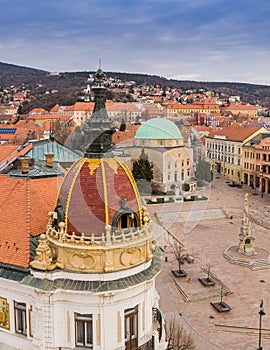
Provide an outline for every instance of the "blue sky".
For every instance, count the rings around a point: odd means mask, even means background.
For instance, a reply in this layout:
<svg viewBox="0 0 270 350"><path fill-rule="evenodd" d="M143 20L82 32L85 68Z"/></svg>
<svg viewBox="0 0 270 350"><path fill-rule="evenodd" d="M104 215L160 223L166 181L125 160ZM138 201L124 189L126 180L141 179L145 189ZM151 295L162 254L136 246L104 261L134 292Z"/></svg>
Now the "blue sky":
<svg viewBox="0 0 270 350"><path fill-rule="evenodd" d="M97 69L101 57L103 71L113 71L154 74L170 78L204 81L229 81L246 82L270 85L270 2L266 0L255 1L245 0L96 0L0 0L0 61L51 71L89 71Z"/></svg>

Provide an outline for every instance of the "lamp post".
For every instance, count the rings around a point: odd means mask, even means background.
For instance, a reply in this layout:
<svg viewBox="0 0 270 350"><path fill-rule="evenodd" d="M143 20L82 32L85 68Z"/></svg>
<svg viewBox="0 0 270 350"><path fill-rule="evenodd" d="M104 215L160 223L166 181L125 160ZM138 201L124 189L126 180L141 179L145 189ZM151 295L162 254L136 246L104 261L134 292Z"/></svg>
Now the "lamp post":
<svg viewBox="0 0 270 350"><path fill-rule="evenodd" d="M263 307L263 300L261 300L260 306L260 310L258 314L259 314L259 346L257 350L263 350L263 348L261 344L261 339L262 323L262 316L266 315L265 314Z"/></svg>

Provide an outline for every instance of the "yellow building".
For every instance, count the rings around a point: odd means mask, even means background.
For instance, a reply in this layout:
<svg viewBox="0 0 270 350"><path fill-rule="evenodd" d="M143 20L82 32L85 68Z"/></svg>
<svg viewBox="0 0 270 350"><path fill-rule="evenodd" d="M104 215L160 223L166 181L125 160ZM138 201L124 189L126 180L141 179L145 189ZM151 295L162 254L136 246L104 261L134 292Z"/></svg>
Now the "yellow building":
<svg viewBox="0 0 270 350"><path fill-rule="evenodd" d="M243 181L243 144L260 133L263 132L267 132L266 128L258 126L252 126L248 125L242 126L234 125L224 129L215 131L215 132L208 135L205 139L205 152L206 159L210 162L212 171L228 176L232 181Z"/></svg>
<svg viewBox="0 0 270 350"><path fill-rule="evenodd" d="M220 113L220 106L212 100L208 98L205 99L191 104L172 103L167 105L166 108L166 117L170 117L178 115L189 115L195 113Z"/></svg>

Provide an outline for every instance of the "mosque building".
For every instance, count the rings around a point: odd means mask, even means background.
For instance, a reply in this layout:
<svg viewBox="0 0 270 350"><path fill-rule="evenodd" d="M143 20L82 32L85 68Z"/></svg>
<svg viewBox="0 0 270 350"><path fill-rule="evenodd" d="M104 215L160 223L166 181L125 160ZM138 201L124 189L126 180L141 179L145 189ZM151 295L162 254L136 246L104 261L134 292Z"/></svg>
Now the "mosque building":
<svg viewBox="0 0 270 350"><path fill-rule="evenodd" d="M32 202L33 212L28 208L27 218L28 235L22 235L22 227L14 226L13 236L0 236L0 342L8 345L12 349L36 350L41 349L55 350L82 349L105 350L161 350L166 349L163 320L158 304L159 297L155 285L155 280L161 269L161 252L154 239L154 227L147 209L142 206L137 186L130 170L120 158L113 156L112 149L112 127L105 106L106 89L104 85L105 74L99 68L95 76L95 85L92 89L95 95L95 105L93 115L87 122L85 131L89 138L89 144L83 157L76 160L66 173L59 188L56 200L52 205L47 224L35 234L37 228L30 226L35 215L43 215L42 200L35 206L35 196L31 197L27 191L26 203ZM31 186L32 181L38 181L30 178L25 180L25 186ZM16 212L12 220L16 222Z"/></svg>
<svg viewBox="0 0 270 350"><path fill-rule="evenodd" d="M185 145L181 132L175 123L163 117L158 116L142 123L142 124L137 131L134 140L134 146L128 148L126 152L130 155L130 160L131 164L140 157L142 151L143 149L153 167L153 171L152 190L165 193L173 189L177 189L181 190L183 183L189 183L193 186L194 182L193 179L194 175L193 166L193 152L192 148Z"/></svg>

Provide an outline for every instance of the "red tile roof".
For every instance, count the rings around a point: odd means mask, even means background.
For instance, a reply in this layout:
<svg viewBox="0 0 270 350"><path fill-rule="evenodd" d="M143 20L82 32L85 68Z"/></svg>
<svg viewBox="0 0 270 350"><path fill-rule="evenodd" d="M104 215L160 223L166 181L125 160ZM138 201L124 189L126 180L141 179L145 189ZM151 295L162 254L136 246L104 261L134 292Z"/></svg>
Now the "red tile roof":
<svg viewBox="0 0 270 350"><path fill-rule="evenodd" d="M6 175L0 175L0 261L5 264L9 264L27 268L29 267L30 259L30 235L35 236L45 232L48 221L48 212L54 210L60 179L56 177L31 180L16 178L10 178Z"/></svg>
<svg viewBox="0 0 270 350"><path fill-rule="evenodd" d="M224 135L227 140L242 142L258 130L262 128L261 126L241 125L232 125L231 127L225 128L221 130L215 130L214 134L208 136L214 138L214 136L218 136L219 135L224 137Z"/></svg>
<svg viewBox="0 0 270 350"><path fill-rule="evenodd" d="M15 146L7 146L4 145L0 146L0 163L5 160L6 160L6 158L12 154L17 154L17 148L19 147Z"/></svg>
<svg viewBox="0 0 270 350"><path fill-rule="evenodd" d="M134 139L136 132L135 130L128 130L124 131L119 131L115 132L112 136L112 140L114 144L118 144L126 142L134 142Z"/></svg>
<svg viewBox="0 0 270 350"><path fill-rule="evenodd" d="M29 114L28 118L29 122L31 120L35 120L39 121L44 120L57 120L66 121L70 119L70 116L65 115L61 114L44 113L42 114L33 114L35 115Z"/></svg>
<svg viewBox="0 0 270 350"><path fill-rule="evenodd" d="M58 112L60 108L60 106L61 105L57 104L51 108L50 112Z"/></svg>
<svg viewBox="0 0 270 350"><path fill-rule="evenodd" d="M71 110L78 111L93 111L94 109L94 102L76 102L73 106L69 106L74 108Z"/></svg>
<svg viewBox="0 0 270 350"><path fill-rule="evenodd" d="M30 114L39 114L48 113L48 111L43 108L36 108L32 109L29 113Z"/></svg>
<svg viewBox="0 0 270 350"><path fill-rule="evenodd" d="M30 143L24 147L20 150L19 151L18 146L13 146L7 145L5 142L5 144L0 146L0 166L7 164L8 164L11 162L12 162L20 156L24 156L32 147L32 143Z"/></svg>
<svg viewBox="0 0 270 350"><path fill-rule="evenodd" d="M106 102L106 108L108 112L131 112L140 113L140 109L135 105L133 103L115 102L110 101Z"/></svg>
<svg viewBox="0 0 270 350"><path fill-rule="evenodd" d="M253 106L255 105L243 104L232 104L226 107L222 107L221 110L226 111L237 111L250 110L255 111L260 107Z"/></svg>

